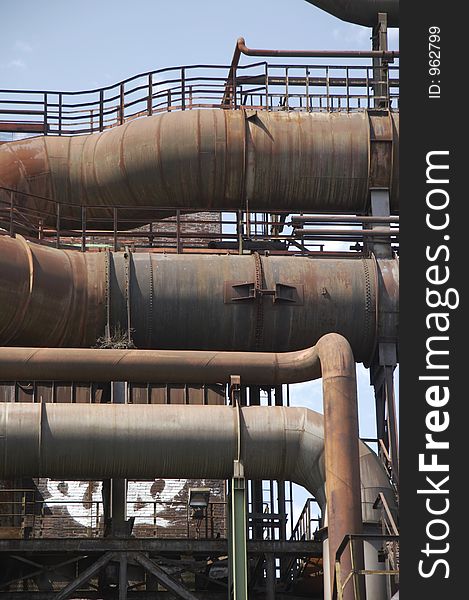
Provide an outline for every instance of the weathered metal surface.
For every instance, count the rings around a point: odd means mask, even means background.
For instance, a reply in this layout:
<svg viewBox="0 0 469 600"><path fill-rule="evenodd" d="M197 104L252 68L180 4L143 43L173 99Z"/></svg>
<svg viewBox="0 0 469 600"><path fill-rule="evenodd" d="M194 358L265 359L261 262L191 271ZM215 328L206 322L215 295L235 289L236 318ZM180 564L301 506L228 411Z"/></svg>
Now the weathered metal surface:
<svg viewBox="0 0 469 600"><path fill-rule="evenodd" d="M305 0L308 2L320 8L345 21L365 26L372 27L377 24L378 16L378 12L387 13L388 17L388 23L390 27L399 27L399 0Z"/></svg>
<svg viewBox="0 0 469 600"><path fill-rule="evenodd" d="M3 344L32 344L56 346L79 345L92 345L100 334L104 327L104 314L101 306L104 295L104 255L69 252L28 243L19 236L15 239L5 236L0 237L0 337Z"/></svg>
<svg viewBox="0 0 469 600"><path fill-rule="evenodd" d="M290 50L268 49L258 49L248 48L243 37L238 38L232 64L236 64L236 58L242 53L249 56L266 57L290 57L337 58L379 58L391 60L399 56L399 51L357 50Z"/></svg>
<svg viewBox="0 0 469 600"><path fill-rule="evenodd" d="M257 353L226 353L114 350L0 349L0 377L23 378L25 366L32 378L74 379L75 372L91 380L106 373L110 381L127 380L197 382L228 381L234 372L246 383L274 385L323 377L324 431L322 435L320 415L306 409L278 407L172 406L138 406L113 404L88 406L78 405L4 403L0 405L0 478L19 476L98 479L116 477L143 479L151 477L206 477L225 480L233 474L233 460L242 460L247 479L292 480L309 490L328 511L329 558L332 565L341 540L348 533L360 533L362 521L360 477L366 498L384 483L384 491L389 492L390 486L379 463L368 460L368 450L362 453L371 482L360 475L360 461L355 370L355 361L349 342L339 334L329 334L321 338L316 346L300 352L281 354ZM344 569L349 567L350 555L344 558Z"/></svg>
<svg viewBox="0 0 469 600"><path fill-rule="evenodd" d="M345 535L350 532L362 533L362 512L356 498L361 498L360 481L359 436L357 391L354 358L349 344L336 336L324 336L318 343L318 353L320 357L323 380L323 393L325 444L325 468L329 556L330 573L334 574L335 554ZM348 573L353 567L350 552L345 552L340 565ZM363 546L357 549L355 568L364 569ZM354 600L353 591L351 595L345 596L346 600ZM331 587L334 582L331 576Z"/></svg>
<svg viewBox="0 0 469 600"><path fill-rule="evenodd" d="M75 553L82 553L90 554L109 551L123 552L132 551L153 552L157 554L187 554L200 553L207 556L213 556L218 554L226 556L228 549L228 541L224 539L211 539L131 538L122 539L108 538L91 538L83 539L75 538L59 539L46 539L37 538L28 540L10 539L0 539L0 554L29 552L53 554L59 550L62 554ZM322 557L322 543L313 541L248 540L247 545L248 554L296 555Z"/></svg>
<svg viewBox="0 0 469 600"><path fill-rule="evenodd" d="M353 257L343 259L292 257L166 255L143 253L128 254L122 253L84 253L56 250L2 236L0 240L0 303L4 309L0 314L0 344L4 346L92 346L104 333L108 311L111 336L118 330L126 334L130 323L132 342L139 348L284 352L308 347L326 333L336 332L345 336L352 346L356 360L367 362L371 359L378 335L389 340L396 337L397 310L393 312L398 293L397 270L393 265L394 261L378 261ZM379 285L385 285L388 299L384 308L389 317L380 319ZM381 267L389 273L385 283L376 273Z"/></svg>
<svg viewBox="0 0 469 600"><path fill-rule="evenodd" d="M147 365L155 379L189 381L201 376L206 381L227 380L235 371L245 382L274 384L323 378L324 430L322 435L320 415L306 409L278 407L230 407L99 405L89 406L77 405L4 403L0 405L0 477L33 476L98 479L116 477L143 479L151 477L206 477L223 480L233 475L233 460L242 460L247 479L292 480L311 492L328 512L329 559L333 566L337 549L346 533L361 533L362 521L355 362L349 343L342 336L330 334L321 338L316 346L305 351L281 355L254 353L218 353L211 356L205 353L75 350L63 351L63 361L58 361L58 351L51 349L38 350L13 349L13 356L0 356L1 369L21 363L16 354L23 352L23 359L34 374L34 367L55 373L57 378L70 377L68 357L78 352L85 360L74 365L92 378L93 369L108 373L109 379L132 378L145 362L144 354L154 357ZM375 490L383 480L382 474L370 482L362 480L364 487ZM368 474L380 465L366 460ZM349 568L350 555L344 557L344 568ZM384 477L385 489L391 487Z"/></svg>
<svg viewBox="0 0 469 600"><path fill-rule="evenodd" d="M395 113L369 116L367 112L353 113L326 113L212 110L191 110L164 114L134 120L98 134L70 137L36 137L0 145L0 185L61 202L61 221L64 227L71 216L70 204L99 208L87 208L87 229L96 229L112 223L112 206L134 206L136 219L155 218L154 212L149 216L142 207L170 207L190 209L244 209L248 200L251 210L293 209L320 212L363 212L367 209L377 144L370 144L370 118L374 124L373 131L380 128L375 124L383 118L392 137L391 151L397 153L397 118ZM56 208L44 199L22 196L23 204L50 214L49 224L56 225ZM398 212L398 195L395 164L384 165L384 179L391 182L393 211ZM76 207L73 218L78 221Z"/></svg>
<svg viewBox="0 0 469 600"><path fill-rule="evenodd" d="M83 405L63 405L3 404L0 408L2 431L9 435L2 439L1 452L7 451L11 459L1 465L1 477L6 478L7 472L39 474L38 451L39 417L42 410L41 474L63 474L66 479L123 476L147 478L157 476L170 477L176 473L185 478L184 473L199 473L196 478L212 471L217 478L231 477L236 443L236 417L233 407L98 405L90 407ZM313 485L323 506L325 502L323 452L324 437L322 415L303 408L265 407L242 408L243 424L243 451L247 476L255 478L296 480L311 490ZM377 491L384 491L388 501L393 495L382 466L365 445L360 443L362 478L362 495L366 498ZM366 521L377 522L381 513L371 505L363 505L363 517ZM190 450L180 440L186 434ZM80 547L90 549L82 539Z"/></svg>

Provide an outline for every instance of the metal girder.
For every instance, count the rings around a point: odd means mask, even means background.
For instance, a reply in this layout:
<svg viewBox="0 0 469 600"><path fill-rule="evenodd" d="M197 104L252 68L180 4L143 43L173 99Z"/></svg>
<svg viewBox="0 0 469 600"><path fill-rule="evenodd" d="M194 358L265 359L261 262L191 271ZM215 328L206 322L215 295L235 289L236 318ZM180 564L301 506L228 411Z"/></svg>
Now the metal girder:
<svg viewBox="0 0 469 600"><path fill-rule="evenodd" d="M56 552L62 556L67 553L80 553L84 554L108 552L141 552L185 554L222 555L228 555L228 541L224 539L197 540L193 539L173 539L137 538L122 539L110 538L42 539L38 538L29 540L9 539L0 539L0 557L7 553L16 553L27 552L29 556L43 552L49 554ZM271 554L278 555L323 557L322 543L311 541L247 540L247 550L249 555Z"/></svg>
<svg viewBox="0 0 469 600"><path fill-rule="evenodd" d="M77 589L95 575L115 557L115 553L112 552L108 552L102 556L94 563L82 573L72 582L64 588L55 596L55 600L65 600L71 596Z"/></svg>
<svg viewBox="0 0 469 600"><path fill-rule="evenodd" d="M159 566L142 553L132 553L129 557L142 566L147 571L153 575L167 590L173 592L178 598L182 598L184 600L198 600L197 596L188 590L181 584L174 579Z"/></svg>

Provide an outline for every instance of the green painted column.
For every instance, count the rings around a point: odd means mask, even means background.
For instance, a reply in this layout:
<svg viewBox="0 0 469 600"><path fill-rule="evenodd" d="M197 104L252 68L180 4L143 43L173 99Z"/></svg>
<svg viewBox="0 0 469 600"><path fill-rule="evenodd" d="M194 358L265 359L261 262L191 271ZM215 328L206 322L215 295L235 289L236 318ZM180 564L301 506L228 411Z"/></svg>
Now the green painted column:
<svg viewBox="0 0 469 600"><path fill-rule="evenodd" d="M244 477L236 476L232 478L231 505L231 556L232 570L233 596L234 600L247 600L247 550L246 531L247 527L246 518L246 483ZM238 471L242 471L242 464L235 460L235 465L238 463Z"/></svg>

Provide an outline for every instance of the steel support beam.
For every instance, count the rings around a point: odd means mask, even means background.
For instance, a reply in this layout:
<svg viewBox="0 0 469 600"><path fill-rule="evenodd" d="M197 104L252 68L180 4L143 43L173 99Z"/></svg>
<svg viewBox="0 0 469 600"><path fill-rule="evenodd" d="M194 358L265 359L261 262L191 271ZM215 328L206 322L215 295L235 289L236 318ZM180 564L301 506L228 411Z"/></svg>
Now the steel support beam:
<svg viewBox="0 0 469 600"><path fill-rule="evenodd" d="M178 598L182 598L184 600L199 600L195 595L174 579L169 575L159 566L153 561L142 553L132 553L129 557L142 566L145 570L151 574L169 591L175 594Z"/></svg>
<svg viewBox="0 0 469 600"><path fill-rule="evenodd" d="M72 582L64 588L55 596L55 600L65 600L71 596L74 592L95 575L115 557L115 553L109 552L102 556L82 573Z"/></svg>
<svg viewBox="0 0 469 600"><path fill-rule="evenodd" d="M33 554L39 555L43 553L49 555L56 553L61 556L72 553L89 555L105 552L146 552L172 554L228 555L228 541L224 539L211 539L205 540L181 539L135 538L121 539L105 538L59 539L36 538L31 540L15 539L0 539L0 560L4 560L5 554L26 553L31 558ZM249 555L272 554L276 556L284 555L289 556L297 555L301 556L322 557L322 544L318 542L306 541L293 541L265 540L259 541L247 540L247 550Z"/></svg>
<svg viewBox="0 0 469 600"><path fill-rule="evenodd" d="M246 481L242 475L242 471L238 471L238 476L233 477L231 488L231 542L230 546L231 554L231 562L233 590L233 596L234 600L247 600L247 552L246 529Z"/></svg>

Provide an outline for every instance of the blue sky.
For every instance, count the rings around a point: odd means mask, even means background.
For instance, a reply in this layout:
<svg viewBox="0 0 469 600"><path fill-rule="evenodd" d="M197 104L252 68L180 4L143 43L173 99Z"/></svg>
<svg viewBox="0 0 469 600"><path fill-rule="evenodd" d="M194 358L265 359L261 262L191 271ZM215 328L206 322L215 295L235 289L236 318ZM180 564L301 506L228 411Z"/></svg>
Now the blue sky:
<svg viewBox="0 0 469 600"><path fill-rule="evenodd" d="M78 3L70 0L17 0L1 2L2 30L0 68L1 88L44 89L73 91L106 85L138 73L165 67L193 63L229 64L237 37L244 36L248 46L261 48L338 49L369 48L370 29L345 23L302 0L239 0L234 4L211 0L196 2L188 0L132 0L82 0ZM392 30L391 38L394 48L397 43L396 30Z"/></svg>
<svg viewBox="0 0 469 600"><path fill-rule="evenodd" d="M237 37L244 36L248 46L255 48L309 49L370 49L371 29L346 23L314 7L303 0L239 0L235 3L208 0L197 2L186 0L132 0L82 0L78 2L63 0L5 0L1 3L2 33L0 44L0 87L4 89L32 89L74 91L112 84L140 72L187 64L230 64ZM375 436L374 401L366 370L360 365L358 371L361 436ZM293 386L292 403L320 410L322 406L320 381ZM390 48L398 48L397 30L390 30ZM242 64L247 64L251 59L242 56Z"/></svg>

